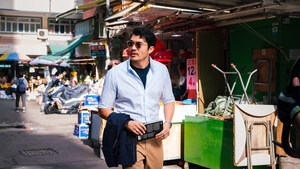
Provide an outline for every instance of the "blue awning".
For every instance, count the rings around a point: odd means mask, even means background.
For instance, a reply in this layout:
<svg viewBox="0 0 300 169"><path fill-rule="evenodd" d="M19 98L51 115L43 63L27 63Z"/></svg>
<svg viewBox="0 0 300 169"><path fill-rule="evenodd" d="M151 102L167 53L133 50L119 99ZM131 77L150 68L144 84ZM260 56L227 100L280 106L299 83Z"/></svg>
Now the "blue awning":
<svg viewBox="0 0 300 169"><path fill-rule="evenodd" d="M73 41L71 44L60 51L49 55L42 56L39 58L51 61L54 61L59 59L63 57L65 58L63 59L68 59L71 55L76 47L77 47L89 38L92 35L85 35L87 36L83 36Z"/></svg>

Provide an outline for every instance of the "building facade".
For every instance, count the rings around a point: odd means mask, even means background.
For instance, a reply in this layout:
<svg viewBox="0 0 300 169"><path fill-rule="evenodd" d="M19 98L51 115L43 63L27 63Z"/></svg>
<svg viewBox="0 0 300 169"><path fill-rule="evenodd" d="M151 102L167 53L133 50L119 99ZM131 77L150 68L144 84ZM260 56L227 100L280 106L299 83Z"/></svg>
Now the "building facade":
<svg viewBox="0 0 300 169"><path fill-rule="evenodd" d="M73 8L78 5L82 5L82 0L66 0L62 1L56 0L0 0L0 37L1 35L0 44L0 54L3 54L13 52L18 52L34 58L38 56L45 55L60 49L60 47L67 46L70 42L74 40L75 30L75 25L78 19L83 17L80 15L73 15L67 18L62 19L58 21L54 20L56 15L62 12Z"/></svg>

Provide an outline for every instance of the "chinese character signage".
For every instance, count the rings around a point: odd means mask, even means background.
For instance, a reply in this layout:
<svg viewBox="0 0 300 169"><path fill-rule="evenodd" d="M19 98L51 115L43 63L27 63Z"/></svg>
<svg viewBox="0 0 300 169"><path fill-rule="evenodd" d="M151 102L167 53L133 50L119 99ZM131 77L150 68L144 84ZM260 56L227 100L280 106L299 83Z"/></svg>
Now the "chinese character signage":
<svg viewBox="0 0 300 169"><path fill-rule="evenodd" d="M187 89L192 90L196 90L197 79L196 70L196 59L194 58L190 59L187 59Z"/></svg>
<svg viewBox="0 0 300 169"><path fill-rule="evenodd" d="M106 50L105 45L90 45L91 56L105 56L106 54Z"/></svg>

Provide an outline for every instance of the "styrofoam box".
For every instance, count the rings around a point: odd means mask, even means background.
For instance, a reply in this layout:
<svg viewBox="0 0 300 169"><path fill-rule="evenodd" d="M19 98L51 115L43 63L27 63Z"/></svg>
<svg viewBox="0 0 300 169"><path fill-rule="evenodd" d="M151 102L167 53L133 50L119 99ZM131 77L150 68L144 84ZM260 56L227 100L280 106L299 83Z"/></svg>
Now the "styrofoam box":
<svg viewBox="0 0 300 169"><path fill-rule="evenodd" d="M80 124L75 124L74 135L80 138L87 138L89 135L89 127L88 125Z"/></svg>
<svg viewBox="0 0 300 169"><path fill-rule="evenodd" d="M90 122L90 112L86 110L83 110L79 112L78 115L78 123L81 124L85 124Z"/></svg>
<svg viewBox="0 0 300 169"><path fill-rule="evenodd" d="M101 98L97 95L86 95L84 103L85 106L97 106L99 102L99 98Z"/></svg>

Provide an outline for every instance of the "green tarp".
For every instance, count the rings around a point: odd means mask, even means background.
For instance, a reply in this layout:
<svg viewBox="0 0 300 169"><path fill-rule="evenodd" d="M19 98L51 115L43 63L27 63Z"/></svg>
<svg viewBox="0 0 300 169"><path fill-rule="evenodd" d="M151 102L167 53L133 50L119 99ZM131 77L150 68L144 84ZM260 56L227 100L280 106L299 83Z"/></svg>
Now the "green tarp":
<svg viewBox="0 0 300 169"><path fill-rule="evenodd" d="M54 61L59 59L63 57L65 58L63 59L68 59L74 51L75 48L79 46L82 42L86 41L91 35L85 35L87 36L83 36L73 41L71 44L60 51L55 53L53 53L49 55L42 56L39 58L51 61Z"/></svg>
<svg viewBox="0 0 300 169"><path fill-rule="evenodd" d="M56 53L61 51L65 49L67 47L65 46L61 46L49 45L49 47L52 53Z"/></svg>

